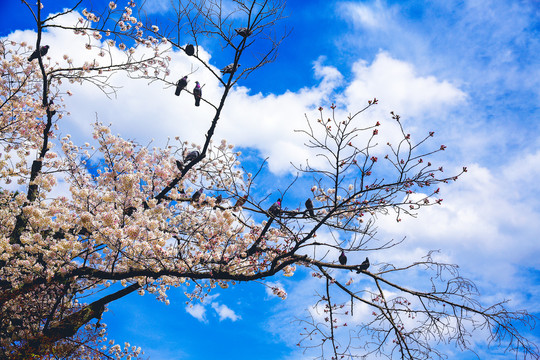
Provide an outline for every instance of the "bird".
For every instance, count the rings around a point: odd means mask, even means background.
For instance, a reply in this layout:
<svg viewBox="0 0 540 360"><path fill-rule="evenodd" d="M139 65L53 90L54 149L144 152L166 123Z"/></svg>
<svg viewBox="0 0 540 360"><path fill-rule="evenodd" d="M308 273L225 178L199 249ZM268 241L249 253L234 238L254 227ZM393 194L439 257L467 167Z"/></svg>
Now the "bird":
<svg viewBox="0 0 540 360"><path fill-rule="evenodd" d="M366 258L358 268L357 273L360 273L361 271L365 271L369 268L370 264L368 257L366 257Z"/></svg>
<svg viewBox="0 0 540 360"><path fill-rule="evenodd" d="M137 210L136 207L132 206L130 206L124 210L124 214L128 216L130 216Z"/></svg>
<svg viewBox="0 0 540 360"><path fill-rule="evenodd" d="M241 65L242 64L237 64L235 68L234 64L230 64L221 69L221 71L222 74L228 74L232 73L238 69Z"/></svg>
<svg viewBox="0 0 540 360"><path fill-rule="evenodd" d="M193 88L193 93L195 100L195 106L197 106L197 108L200 104L200 102L202 95L202 90L200 85L198 81L195 81L196 85L194 89Z"/></svg>
<svg viewBox="0 0 540 360"><path fill-rule="evenodd" d="M235 29L236 33L241 36L245 38L246 37L250 36L252 34L252 30L246 27L243 27Z"/></svg>
<svg viewBox="0 0 540 360"><path fill-rule="evenodd" d="M274 217L277 216L279 216L281 212L281 199L278 199L275 203L271 205L272 206L268 209L268 213Z"/></svg>
<svg viewBox="0 0 540 360"><path fill-rule="evenodd" d="M31 61L38 58L38 57L42 57L46 55L49 49L49 46L47 45L43 45L45 46L41 46L39 50L37 49L32 53L28 59L28 61Z"/></svg>
<svg viewBox="0 0 540 360"><path fill-rule="evenodd" d="M344 249L343 251L342 249L341 254L338 259L340 264L342 265L346 265L347 263L347 258L344 252Z"/></svg>
<svg viewBox="0 0 540 360"><path fill-rule="evenodd" d="M186 54L189 56L195 55L194 54L195 50L193 45L191 44L187 44L185 50Z"/></svg>
<svg viewBox="0 0 540 360"><path fill-rule="evenodd" d="M216 205L221 203L222 199L222 195L221 194L215 199L215 203Z"/></svg>
<svg viewBox="0 0 540 360"><path fill-rule="evenodd" d="M308 198L305 203L305 205L310 216L313 217L315 216L313 204L311 199L309 198Z"/></svg>
<svg viewBox="0 0 540 360"><path fill-rule="evenodd" d="M238 199L235 204L234 207L235 208L241 207L246 203L247 199L247 194Z"/></svg>
<svg viewBox="0 0 540 360"><path fill-rule="evenodd" d="M177 83L175 93L176 96L179 96L181 92L185 87L187 84L187 76L182 77Z"/></svg>
<svg viewBox="0 0 540 360"><path fill-rule="evenodd" d="M198 201L200 198L203 192L203 188L200 188L199 190L192 195L191 201L194 202L198 202Z"/></svg>
<svg viewBox="0 0 540 360"><path fill-rule="evenodd" d="M180 160L176 160L176 165L179 171L183 171L184 165L184 163Z"/></svg>
<svg viewBox="0 0 540 360"><path fill-rule="evenodd" d="M188 163L196 159L200 155L199 151L195 150L190 152L185 156L184 161L184 162Z"/></svg>

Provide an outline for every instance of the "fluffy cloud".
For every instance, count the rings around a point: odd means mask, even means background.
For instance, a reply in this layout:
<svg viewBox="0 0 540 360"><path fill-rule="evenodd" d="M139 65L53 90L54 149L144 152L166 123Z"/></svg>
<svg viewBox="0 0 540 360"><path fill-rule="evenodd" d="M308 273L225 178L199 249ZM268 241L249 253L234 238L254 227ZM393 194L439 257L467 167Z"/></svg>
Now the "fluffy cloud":
<svg viewBox="0 0 540 360"><path fill-rule="evenodd" d="M206 296L204 300L200 303L196 304L191 304L187 305L185 309L189 314L201 322L208 323L208 319L206 315L208 307L212 308L221 321L228 319L234 322L242 318L233 310L226 305L220 303L214 300L219 296L219 294L215 294Z"/></svg>
<svg viewBox="0 0 540 360"><path fill-rule="evenodd" d="M537 154L529 156L529 161L518 165L509 166L502 171L491 170L477 164L470 166L468 172L455 183L441 187L441 193L444 199L443 204L423 209L417 218L404 218L399 224L391 217L381 218L379 224L380 231L379 236L386 238L407 237L408 250L394 249L378 255L382 261L401 263L400 259L417 257L430 250L441 249L445 261L460 264L462 273L473 278L486 286L497 284L499 289L505 288L509 291L515 287L516 278L521 269L533 268L538 265L536 254L540 252L537 236L540 231L540 226L536 220L540 217L538 202L532 198L524 199L520 182L528 182L531 178L517 178L516 174L531 173L537 172L540 162ZM525 283L535 281L522 279ZM523 301L517 296L517 302ZM526 291L523 296L528 296Z"/></svg>
<svg viewBox="0 0 540 360"><path fill-rule="evenodd" d="M408 117L420 117L434 114L443 110L450 109L466 100L466 94L447 81L438 79L433 76L424 77L417 75L413 65L393 58L387 52L380 52L370 65L365 61L357 61L353 67L353 78L345 92L349 107L365 102L365 99L377 97L384 108L393 110Z"/></svg>
<svg viewBox="0 0 540 360"><path fill-rule="evenodd" d="M213 302L211 305L219 317L220 321L222 321L226 319L229 319L233 321L233 322L238 320L242 318L238 315L226 305L217 303L218 302Z"/></svg>
<svg viewBox="0 0 540 360"><path fill-rule="evenodd" d="M195 304L193 305L189 305L185 307L186 311L192 316L200 321L204 322L208 322L206 318L206 308L201 304Z"/></svg>
<svg viewBox="0 0 540 360"><path fill-rule="evenodd" d="M343 83L343 76L335 67L324 65L325 57L320 57L313 65L314 77L320 80L318 85L275 95L251 94L250 89L240 86L235 87L229 97L214 136L217 141L223 138L238 146L255 149L263 157L269 157L269 167L272 172L281 174L292 170L289 163L301 164L308 158L317 160L304 145L306 137L294 131L306 128L306 114L312 121L318 116L315 110L320 105L327 105L335 98L350 111L357 110L373 97L381 99L382 104L375 112L375 119L388 118L389 107L384 104L391 104L393 110L406 112L408 116L420 117L457 105L466 98L464 93L446 81L437 79L432 76L422 77L417 75L413 66L392 58L389 54L381 52L370 65L362 59L353 64L353 78L349 80L343 93L336 92ZM213 110L207 103L195 108L192 96L184 91L179 97L174 96L174 83L181 77L189 73L188 89L198 80L203 87L203 98L215 104L219 101L222 88L216 79L205 69L194 63L182 52L171 52L169 84L130 79L125 73L116 74L109 81L117 88L112 99L108 99L98 88L90 84L65 84L64 91L70 90L74 96L63 96L70 114L63 121L62 127L73 136L74 141L84 142L89 140L91 130L90 125L97 119L105 123L112 123L114 131L145 144L155 139L155 146L163 146L167 138L177 136L184 140L201 144L213 116ZM49 54L55 61L62 62L61 56L68 53L75 63L83 63L93 51L83 50L87 39L54 28L44 34L43 42L51 45ZM14 39L32 41L35 35L30 31L13 33ZM212 56L200 47L199 55L211 64ZM64 21L75 23L78 15L74 14ZM121 52L113 49L113 57L120 58ZM92 45L99 46L100 42L94 39ZM343 108L339 116L347 116Z"/></svg>

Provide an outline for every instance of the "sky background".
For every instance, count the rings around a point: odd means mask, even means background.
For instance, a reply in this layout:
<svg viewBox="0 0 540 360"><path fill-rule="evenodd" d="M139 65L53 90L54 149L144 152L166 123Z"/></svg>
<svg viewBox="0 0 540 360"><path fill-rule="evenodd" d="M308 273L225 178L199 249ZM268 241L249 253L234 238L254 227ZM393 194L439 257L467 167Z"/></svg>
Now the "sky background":
<svg viewBox="0 0 540 360"><path fill-rule="evenodd" d="M291 32L280 48L278 59L242 81L230 96L215 138L224 138L241 149L244 166L254 168L269 157L260 185L270 193L285 189L295 174L290 162L301 164L310 155L302 146L304 139L293 130L305 127L305 115L315 119L317 107L336 103L340 110L355 112L376 96L380 103L360 118L367 124L382 122L381 136L396 136L389 113L396 110L413 139L418 139L435 130L434 146L447 145L447 149L435 157L449 175L467 165L468 171L459 181L440 187L444 205L423 209L417 218L404 218L398 225L393 218L378 218L379 239L406 238L404 244L389 251L368 253L372 264L388 260L400 264L417 260L431 250L440 250L445 259L459 265L462 275L476 282L486 303L510 298L509 307L540 314L540 196L536 193L540 171L540 0L521 1L485 0L447 1L312 1L289 1L283 26ZM279 276L267 281L283 285L289 295L285 302L270 294L263 284L243 284L216 292L202 304L188 308L182 291L170 291L170 306L156 302L152 295L134 296L113 304L103 320L109 327L110 338L142 347L151 359L302 359L302 352L296 348L300 329L294 318L302 318L314 299L314 290L322 285L307 272L299 271L292 279ZM118 77L113 80L124 87L110 100L95 88L72 86L73 97L65 96L66 109L72 114L62 120L76 141L83 142L90 138L90 124L98 117L103 123L112 123L113 131L143 144L154 138L155 145L162 145L170 135L201 144L212 114L208 107L193 108L190 95L174 96L172 88ZM35 43L35 27L25 7L18 1L0 1L0 35ZM52 45L48 55L60 59L64 52L81 59L86 55L72 34L46 33L43 42ZM211 65L221 68L232 61L218 47L209 45L204 50ZM486 349L480 338L471 339L482 359L513 359L512 355ZM170 15L167 0L147 0L149 14L157 19ZM184 54L173 53L171 64L172 77L186 73L191 65ZM219 91L215 82L202 70L196 74L204 86L205 96L217 98ZM311 179L301 178L306 192L298 191L286 206L295 207L308 196ZM452 347L447 348L452 359L471 359L476 357ZM61 2L45 1L45 11L55 11ZM530 331L530 338L540 343L540 328Z"/></svg>

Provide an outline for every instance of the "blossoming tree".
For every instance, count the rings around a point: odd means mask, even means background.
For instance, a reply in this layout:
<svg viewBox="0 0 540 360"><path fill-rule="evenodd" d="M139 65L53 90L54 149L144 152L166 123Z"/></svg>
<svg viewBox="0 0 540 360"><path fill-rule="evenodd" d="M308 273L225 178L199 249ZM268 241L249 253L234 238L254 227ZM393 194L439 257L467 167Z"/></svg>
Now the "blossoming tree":
<svg viewBox="0 0 540 360"><path fill-rule="evenodd" d="M477 302L472 283L460 277L454 265L437 262L431 255L406 267L341 263L324 255L339 250L351 253L403 245L399 242L373 245L376 215L395 214L398 221L424 207L440 203L438 183L453 181L460 175L446 177L429 159L433 153L444 150L444 145L423 152L434 133L415 144L402 127L397 114L391 115L403 134L397 145L388 144L388 154L380 159L373 154L379 123L361 127L357 118L378 101L374 99L361 111L341 118L333 104L328 111L320 107L320 119L307 121L306 142L325 161L297 166L299 170L314 177L309 209L287 210L287 190L272 207L257 189L256 178L238 168L236 155L226 141L216 145L211 141L231 89L236 83L275 58L276 50L283 37L274 37L273 26L282 19L283 5L280 1L234 1L236 17L227 16L218 2L192 1L179 2L175 27L163 33L157 25L136 18L136 3L122 7L113 2L99 12L79 8L80 4L45 18L40 0L35 6L23 0L37 24L36 46L4 39L0 48L2 78L0 84L1 177L0 210L0 355L9 358L114 358L138 356L141 349L108 344L105 340L105 329L100 319L108 304L134 292L149 292L165 303L170 287L188 287L190 300L200 299L217 286L225 288L240 282L265 280L281 272L291 277L299 266L313 270L313 276L325 280L326 290L314 308L324 315L308 319L298 345L321 348L320 358L344 358L357 344L363 348L355 357L377 352L391 358L416 359L442 357L433 341L454 342L467 349L467 334L476 328L489 328L489 339L523 355L538 358L538 349L518 332L516 322L530 322L527 312L509 312L502 302L486 307ZM96 145L74 143L68 135L58 138L62 126L64 82L90 82L109 95L116 91L109 75L124 71L131 77L175 85L170 79L168 51L181 50L200 64L201 70L213 74L221 85L221 98L216 102L201 96L202 105L214 110L204 143L194 149L179 141L164 148L149 148L110 133L110 129L97 121L92 129ZM89 40L86 47L96 53L80 64L67 55L58 63L45 53L28 62L31 51L41 48L43 31L54 26ZM198 42L205 36L232 50L231 67L221 73L198 56ZM347 331L347 317L357 306L368 306L373 315L351 333ZM339 279L338 273L354 271L370 280L377 290L371 292ZM410 288L399 274L415 271L428 274L425 289ZM256 45L258 57L250 66L239 68L239 60ZM61 176L69 185L69 192L59 196L50 196ZM67 14L82 13L78 23L70 26L58 21ZM347 240L328 241L317 238L317 232L325 230ZM275 294L285 299L285 290L273 288ZM92 294L94 301L83 301Z"/></svg>

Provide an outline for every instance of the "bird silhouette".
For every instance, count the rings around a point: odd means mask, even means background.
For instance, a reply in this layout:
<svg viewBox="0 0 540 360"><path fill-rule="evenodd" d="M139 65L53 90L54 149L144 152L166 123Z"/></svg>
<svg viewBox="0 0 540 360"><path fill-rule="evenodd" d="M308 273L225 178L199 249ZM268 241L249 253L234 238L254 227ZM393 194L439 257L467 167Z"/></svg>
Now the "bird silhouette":
<svg viewBox="0 0 540 360"><path fill-rule="evenodd" d="M200 198L203 192L203 188L200 188L199 190L192 195L191 201L194 202L198 202L198 201Z"/></svg>
<svg viewBox="0 0 540 360"><path fill-rule="evenodd" d="M241 207L246 203L247 199L247 194L238 199L235 204L234 207L235 208Z"/></svg>
<svg viewBox="0 0 540 360"><path fill-rule="evenodd" d="M124 214L128 216L130 216L136 211L136 207L132 206L130 206L124 210Z"/></svg>
<svg viewBox="0 0 540 360"><path fill-rule="evenodd" d="M309 198L308 198L305 203L306 208L310 216L313 217L315 216L313 204L311 199Z"/></svg>
<svg viewBox="0 0 540 360"><path fill-rule="evenodd" d="M215 199L215 203L216 205L221 203L222 199L222 195L221 194Z"/></svg>
<svg viewBox="0 0 540 360"><path fill-rule="evenodd" d="M198 81L196 81L196 85L194 89L193 88L193 93L195 100L195 106L197 106L197 108L200 104L200 102L202 95L202 90L200 85Z"/></svg>
<svg viewBox="0 0 540 360"><path fill-rule="evenodd" d="M185 48L185 53L189 56L195 55L194 54L195 50L193 45L191 44L187 44Z"/></svg>
<svg viewBox="0 0 540 360"><path fill-rule="evenodd" d="M252 32L249 28L245 27L243 27L235 29L236 33L244 38L249 36L253 33Z"/></svg>
<svg viewBox="0 0 540 360"><path fill-rule="evenodd" d="M41 46L39 50L37 49L32 53L28 59L28 61L32 61L32 60L36 59L41 56L42 57L46 55L49 49L49 46L47 45L43 45L45 46Z"/></svg>
<svg viewBox="0 0 540 360"><path fill-rule="evenodd" d="M365 271L369 268L370 264L368 257L366 257L366 258L358 268L357 273L360 273L361 271Z"/></svg>
<svg viewBox="0 0 540 360"><path fill-rule="evenodd" d="M268 213L274 217L279 216L281 212L281 199L278 199L275 203L271 205L272 206L268 209Z"/></svg>
<svg viewBox="0 0 540 360"><path fill-rule="evenodd" d="M342 265L346 265L347 263L347 258L343 250L342 249L341 254L338 259L340 264Z"/></svg>
<svg viewBox="0 0 540 360"><path fill-rule="evenodd" d="M184 77L180 79L177 83L176 89L175 92L176 97L177 96L179 96L181 92L185 87L187 84L187 76L184 76Z"/></svg>
<svg viewBox="0 0 540 360"><path fill-rule="evenodd" d="M235 68L234 64L230 64L221 69L221 73L224 74L228 74L232 73L237 70L239 66L242 66L239 64L237 64Z"/></svg>
<svg viewBox="0 0 540 360"><path fill-rule="evenodd" d="M185 156L184 161L186 163L188 163L196 159L200 155L199 151L195 150L190 152Z"/></svg>

